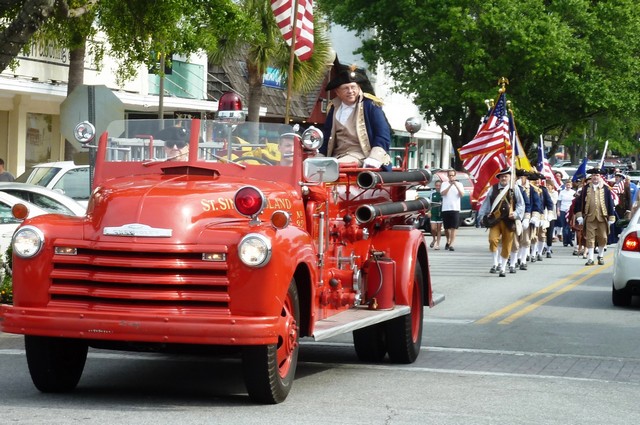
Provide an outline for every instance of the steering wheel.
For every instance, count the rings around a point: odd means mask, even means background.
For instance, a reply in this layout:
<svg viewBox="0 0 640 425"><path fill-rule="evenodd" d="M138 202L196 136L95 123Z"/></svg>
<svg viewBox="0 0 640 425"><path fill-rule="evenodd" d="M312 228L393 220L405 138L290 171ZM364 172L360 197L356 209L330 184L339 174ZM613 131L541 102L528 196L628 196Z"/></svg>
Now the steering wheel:
<svg viewBox="0 0 640 425"><path fill-rule="evenodd" d="M264 165L274 165L272 162L266 159L259 157L247 156L243 156L232 160L231 162L237 163L245 161L255 161Z"/></svg>

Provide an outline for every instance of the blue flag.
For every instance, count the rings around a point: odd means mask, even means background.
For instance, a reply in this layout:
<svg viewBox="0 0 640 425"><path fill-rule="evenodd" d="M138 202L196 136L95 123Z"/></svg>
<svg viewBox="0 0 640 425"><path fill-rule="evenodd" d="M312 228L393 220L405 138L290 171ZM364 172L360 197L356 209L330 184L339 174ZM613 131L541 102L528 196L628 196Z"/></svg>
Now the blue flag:
<svg viewBox="0 0 640 425"><path fill-rule="evenodd" d="M587 157L585 157L580 165L574 174L572 178L572 182L575 182L583 179L586 178Z"/></svg>

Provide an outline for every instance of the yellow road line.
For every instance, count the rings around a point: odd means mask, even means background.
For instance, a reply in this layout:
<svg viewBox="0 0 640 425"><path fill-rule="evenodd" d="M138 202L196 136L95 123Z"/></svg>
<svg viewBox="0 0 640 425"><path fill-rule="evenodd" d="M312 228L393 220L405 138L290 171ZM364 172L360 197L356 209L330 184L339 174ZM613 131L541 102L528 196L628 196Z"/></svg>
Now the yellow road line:
<svg viewBox="0 0 640 425"><path fill-rule="evenodd" d="M572 283L547 296L542 299L531 304L519 311L498 322L500 324L509 324L528 313L536 309L551 300L569 291L603 270L611 266L610 264L599 267Z"/></svg>
<svg viewBox="0 0 640 425"><path fill-rule="evenodd" d="M550 285L523 298L476 321L475 324L486 324L500 317L545 294L553 291L557 288L575 279L589 269L585 266L576 272L555 282ZM611 266L612 254L606 256L609 260L606 265L600 266L586 275L562 289L551 294L539 301L529 306L522 310L525 313L516 313L501 321L500 324L508 324L525 314L559 295L564 293L583 282L594 275Z"/></svg>

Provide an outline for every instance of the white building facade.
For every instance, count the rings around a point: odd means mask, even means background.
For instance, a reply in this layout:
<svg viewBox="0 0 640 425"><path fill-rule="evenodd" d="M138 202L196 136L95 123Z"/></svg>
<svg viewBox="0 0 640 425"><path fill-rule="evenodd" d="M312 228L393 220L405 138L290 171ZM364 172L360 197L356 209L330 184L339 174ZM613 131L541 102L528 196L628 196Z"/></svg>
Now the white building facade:
<svg viewBox="0 0 640 425"><path fill-rule="evenodd" d="M12 69L8 68L0 74L0 158L4 159L6 169L17 177L29 166L36 163L71 159L65 156L65 143L60 124L60 106L67 97L67 88L69 64L69 51L48 45L38 46L33 45L28 54L17 56L17 66ZM172 74L165 79L165 95L163 99L163 109L167 114L196 112L201 113L217 111L217 101L207 101L207 56L194 56L189 58L174 58ZM140 67L136 78L121 85L116 82L115 71L118 63L106 56L103 66L100 70L89 60L85 61L84 85L103 85L111 89L124 106L125 114L147 115L157 118L159 106L159 77L149 73L145 67Z"/></svg>

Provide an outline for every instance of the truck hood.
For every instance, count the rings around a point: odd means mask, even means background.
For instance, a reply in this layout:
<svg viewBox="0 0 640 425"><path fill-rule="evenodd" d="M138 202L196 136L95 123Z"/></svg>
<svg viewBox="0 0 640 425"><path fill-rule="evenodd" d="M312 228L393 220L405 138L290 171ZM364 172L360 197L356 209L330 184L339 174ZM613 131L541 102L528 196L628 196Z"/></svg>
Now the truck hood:
<svg viewBox="0 0 640 425"><path fill-rule="evenodd" d="M183 244L198 243L199 236L205 229L224 224L226 229L235 222L240 226L247 227L249 219L237 213L234 207L234 197L238 189L248 185L259 187L267 199L267 206L260 217L267 220L273 211L280 209L291 211L300 200L299 196L289 185L261 180L219 177L151 175L134 181L129 178L116 179L106 182L95 190L89 205L84 233L85 239L100 241L120 241L124 238L135 238L138 242Z"/></svg>

